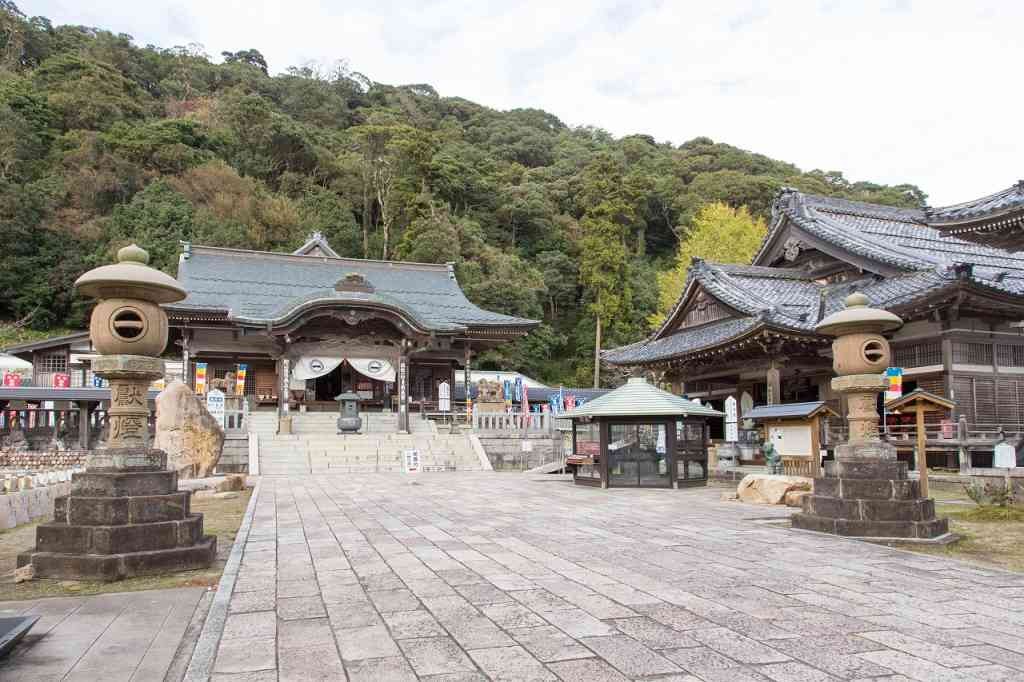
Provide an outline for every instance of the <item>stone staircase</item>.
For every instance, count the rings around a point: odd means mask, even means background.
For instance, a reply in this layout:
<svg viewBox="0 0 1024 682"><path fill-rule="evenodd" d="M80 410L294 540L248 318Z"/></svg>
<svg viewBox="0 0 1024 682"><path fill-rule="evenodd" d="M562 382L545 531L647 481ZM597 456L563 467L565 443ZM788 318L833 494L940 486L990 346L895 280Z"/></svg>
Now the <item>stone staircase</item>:
<svg viewBox="0 0 1024 682"><path fill-rule="evenodd" d="M259 443L260 471L262 475L289 475L319 473L340 473L403 472L403 450L418 449L423 470L480 470L482 465L466 434L437 434L431 422L414 417L410 421L413 434L397 433L397 415L385 413L371 413L362 415L364 419L362 433L338 436L335 421L338 415L330 413L293 414L293 434L276 434L277 421L275 413L255 413L250 416L250 431L258 433Z"/></svg>

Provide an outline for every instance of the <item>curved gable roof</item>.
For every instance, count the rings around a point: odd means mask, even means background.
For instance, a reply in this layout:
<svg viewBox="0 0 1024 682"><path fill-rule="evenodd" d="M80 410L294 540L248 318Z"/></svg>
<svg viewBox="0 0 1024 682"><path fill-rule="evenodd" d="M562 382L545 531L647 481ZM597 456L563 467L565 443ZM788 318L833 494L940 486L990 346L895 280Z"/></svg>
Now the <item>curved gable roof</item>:
<svg viewBox="0 0 1024 682"><path fill-rule="evenodd" d="M479 327L511 327L526 330L537 325L535 321L485 310L470 302L459 286L452 269L445 265L352 259L239 250L194 245L179 263L178 280L189 294L185 300L166 307L170 310L220 312L243 324L273 324L289 319L302 310L319 305L346 304L390 309L401 314L422 330L450 332ZM352 274L359 275L368 287L336 288L341 280Z"/></svg>

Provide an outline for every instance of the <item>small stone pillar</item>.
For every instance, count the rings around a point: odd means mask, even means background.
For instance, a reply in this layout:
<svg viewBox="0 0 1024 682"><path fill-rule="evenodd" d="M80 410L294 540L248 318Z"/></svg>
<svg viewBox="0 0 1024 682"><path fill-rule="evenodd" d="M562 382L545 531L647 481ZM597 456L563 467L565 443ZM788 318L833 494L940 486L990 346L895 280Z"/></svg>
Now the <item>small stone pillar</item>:
<svg viewBox="0 0 1024 682"><path fill-rule="evenodd" d="M847 442L835 446L835 461L826 463L825 476L814 480L812 495L804 498L802 512L792 516L793 527L862 538L943 541L949 537L948 520L935 518L934 501L920 497L918 481L908 480L906 463L897 461L896 447L879 438L879 416L876 409L877 396L886 389L885 370L890 364L890 345L882 333L897 329L903 324L901 319L888 311L870 308L866 296L856 293L846 298L846 309L828 316L817 325L816 331L833 337L833 367L838 376L830 381L833 391L846 397L849 434Z"/></svg>
<svg viewBox="0 0 1024 682"><path fill-rule="evenodd" d="M167 453L149 448L149 410L147 398L150 383L164 374L164 363L159 357L168 343L168 319L160 304L181 301L186 295L175 279L148 266L148 253L133 244L118 251L118 264L99 267L82 275L74 284L80 293L100 299L91 316L90 337L100 356L93 361L94 372L110 382L109 437L107 449L89 451L84 472L72 474L71 494L54 499L54 520L36 527L36 547L18 556L18 567L31 563L37 577L78 580L115 580L128 577L209 567L216 555L216 536L203 536L203 515L190 512L190 492L177 490L177 473L167 469Z"/></svg>

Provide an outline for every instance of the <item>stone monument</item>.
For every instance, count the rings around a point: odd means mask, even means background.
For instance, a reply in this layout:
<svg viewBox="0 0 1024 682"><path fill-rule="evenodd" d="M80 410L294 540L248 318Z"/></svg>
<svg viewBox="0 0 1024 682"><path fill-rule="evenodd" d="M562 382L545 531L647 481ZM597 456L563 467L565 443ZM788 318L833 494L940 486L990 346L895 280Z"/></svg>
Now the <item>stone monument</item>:
<svg viewBox="0 0 1024 682"><path fill-rule="evenodd" d="M36 547L18 556L19 567L31 564L36 577L111 581L141 575L208 567L216 556L216 536L203 536L203 515L190 513L190 492L177 490L177 471L167 470L167 454L150 448L148 393L150 383L164 374L163 362L160 358L168 339L167 315L159 304L183 300L185 293L173 278L148 266L148 253L133 244L118 251L117 264L99 267L82 275L74 284L80 293L100 299L91 317L90 334L93 345L101 355L93 361L94 372L109 381L111 394L108 415L109 437L107 449L89 452L85 472L73 474L70 496L55 498L54 521L37 526Z"/></svg>
<svg viewBox="0 0 1024 682"><path fill-rule="evenodd" d="M816 331L833 337L833 367L838 376L830 381L833 390L847 397L849 433L847 442L836 446L835 461L826 462L824 477L813 480L813 493L803 499L802 512L792 516L793 527L861 538L944 541L950 538L947 519L935 518L934 501L920 497L918 482L907 479L907 463L897 461L895 446L881 440L878 433L879 417L876 408L877 396L887 388L884 373L890 362L890 345L882 333L902 327L902 320L892 313L868 307L868 298L858 292L847 297L845 309L828 316L817 325Z"/></svg>

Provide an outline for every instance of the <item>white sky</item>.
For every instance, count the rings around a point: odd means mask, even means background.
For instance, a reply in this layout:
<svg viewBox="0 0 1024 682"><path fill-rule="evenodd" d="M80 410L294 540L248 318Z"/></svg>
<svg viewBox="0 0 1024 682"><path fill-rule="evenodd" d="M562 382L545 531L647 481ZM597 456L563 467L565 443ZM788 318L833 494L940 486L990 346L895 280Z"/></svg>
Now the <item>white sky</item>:
<svg viewBox="0 0 1024 682"><path fill-rule="evenodd" d="M382 0L19 0L25 14L47 16L56 23L87 24L134 35L137 43L167 46L201 43L209 54L255 47L266 56L272 73L310 61L347 60L351 68L385 84L430 83L443 95L461 96L495 108L535 107L547 110L571 125L595 125L618 135L643 132L676 144L700 135L794 163L805 169L842 170L850 180L919 184L935 206L964 201L1005 188L1024 177L1024 37L1024 2L1013 0L869 0L558 1L425 0L405 2Z"/></svg>

